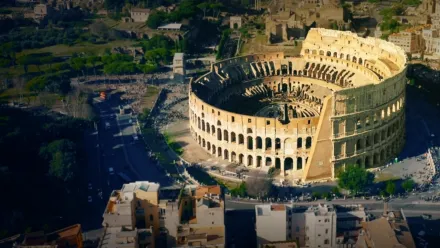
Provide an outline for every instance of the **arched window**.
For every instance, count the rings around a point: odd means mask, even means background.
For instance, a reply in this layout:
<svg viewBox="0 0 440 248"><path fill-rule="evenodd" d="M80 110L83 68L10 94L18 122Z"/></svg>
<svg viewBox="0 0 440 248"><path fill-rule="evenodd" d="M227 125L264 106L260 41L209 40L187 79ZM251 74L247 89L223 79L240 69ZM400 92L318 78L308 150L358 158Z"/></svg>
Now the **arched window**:
<svg viewBox="0 0 440 248"><path fill-rule="evenodd" d="M151 213L149 217L151 222L152 220L153 222L153 215Z"/></svg>

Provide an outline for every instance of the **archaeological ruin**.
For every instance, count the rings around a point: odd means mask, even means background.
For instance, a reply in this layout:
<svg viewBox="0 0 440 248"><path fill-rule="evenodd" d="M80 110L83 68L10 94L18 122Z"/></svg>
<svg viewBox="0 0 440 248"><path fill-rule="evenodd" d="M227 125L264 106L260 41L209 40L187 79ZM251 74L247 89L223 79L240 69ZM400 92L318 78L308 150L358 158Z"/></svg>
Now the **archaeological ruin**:
<svg viewBox="0 0 440 248"><path fill-rule="evenodd" d="M350 32L312 28L303 43L300 57L287 57L282 53L258 54L237 57L213 63L210 72L190 82L189 99L190 130L195 140L211 155L236 163L255 168L276 167L284 176L294 180L309 181L334 179L336 175L348 165L355 165L367 168L382 166L399 154L405 142L405 93L407 58L404 51L399 47L386 41L374 38L361 38Z"/></svg>

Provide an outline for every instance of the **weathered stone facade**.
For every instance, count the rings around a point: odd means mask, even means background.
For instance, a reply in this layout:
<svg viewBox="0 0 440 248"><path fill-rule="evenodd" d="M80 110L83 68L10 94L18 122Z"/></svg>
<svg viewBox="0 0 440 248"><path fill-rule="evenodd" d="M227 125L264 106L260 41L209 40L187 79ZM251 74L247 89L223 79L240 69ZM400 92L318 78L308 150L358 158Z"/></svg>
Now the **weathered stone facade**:
<svg viewBox="0 0 440 248"><path fill-rule="evenodd" d="M286 177L307 181L331 179L346 165L354 164L368 168L383 165L398 154L404 145L404 109L407 59L404 50L393 44L376 38L361 38L352 33L325 29L311 29L305 40L299 57L285 57L283 53L248 55L217 62L212 65L211 71L190 83L189 102L190 128L193 136L201 146L214 156L220 157L229 161L254 167L273 166L279 168ZM279 103L282 115L276 118L271 115L262 115L261 110L248 114L253 105L248 99L255 99L254 104L268 103L262 109L270 108ZM233 100L244 99L246 103Z"/></svg>

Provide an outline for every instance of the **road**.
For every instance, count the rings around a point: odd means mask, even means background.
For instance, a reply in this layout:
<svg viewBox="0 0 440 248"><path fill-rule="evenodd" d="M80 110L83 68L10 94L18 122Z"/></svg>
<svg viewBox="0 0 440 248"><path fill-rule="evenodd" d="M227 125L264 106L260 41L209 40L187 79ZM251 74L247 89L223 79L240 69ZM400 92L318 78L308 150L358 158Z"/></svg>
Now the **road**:
<svg viewBox="0 0 440 248"><path fill-rule="evenodd" d="M120 100L116 97L109 100L103 101L94 98L94 105L99 113L100 119L99 123L95 125L95 129L88 132L85 137L88 160L87 179L87 184L91 184L91 189L88 189L88 193L84 198L85 203L82 225L84 231L91 230L102 227L102 216L109 196L113 190L121 189L121 187L125 182L118 174L123 173L132 181L148 181L157 182L164 186L172 185L171 179L166 176L165 173L150 160L144 144L141 138L135 141L133 136L137 133L135 121L130 113L119 115L119 108ZM109 168L113 169L115 173L110 173ZM88 202L89 195L93 201ZM102 198L99 193L100 189L102 192Z"/></svg>

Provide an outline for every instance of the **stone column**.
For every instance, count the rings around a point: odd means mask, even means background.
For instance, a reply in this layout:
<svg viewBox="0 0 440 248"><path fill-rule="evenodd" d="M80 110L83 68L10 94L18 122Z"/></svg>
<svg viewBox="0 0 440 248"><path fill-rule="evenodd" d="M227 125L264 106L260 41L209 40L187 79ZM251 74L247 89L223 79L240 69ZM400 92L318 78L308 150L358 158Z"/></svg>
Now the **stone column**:
<svg viewBox="0 0 440 248"><path fill-rule="evenodd" d="M280 157L280 163L281 175L284 176L285 176L284 163L285 158L284 157Z"/></svg>

